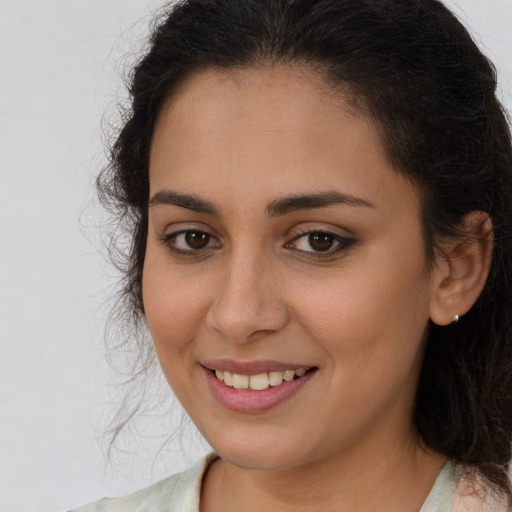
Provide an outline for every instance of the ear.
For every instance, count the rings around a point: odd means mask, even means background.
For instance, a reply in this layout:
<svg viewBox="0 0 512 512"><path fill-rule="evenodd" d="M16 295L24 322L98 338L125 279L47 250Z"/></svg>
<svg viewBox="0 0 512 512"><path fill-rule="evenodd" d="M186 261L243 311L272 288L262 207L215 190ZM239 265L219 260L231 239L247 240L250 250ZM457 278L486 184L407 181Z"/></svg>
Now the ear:
<svg viewBox="0 0 512 512"><path fill-rule="evenodd" d="M492 259L493 239L493 228L491 219L487 213L480 211L473 211L463 218L459 227L466 235L462 238L452 238L442 243L442 253L438 255L436 267L433 272L433 286L430 307L430 318L436 325L447 325L453 322L456 316L461 316L468 312L481 294L488 276Z"/></svg>

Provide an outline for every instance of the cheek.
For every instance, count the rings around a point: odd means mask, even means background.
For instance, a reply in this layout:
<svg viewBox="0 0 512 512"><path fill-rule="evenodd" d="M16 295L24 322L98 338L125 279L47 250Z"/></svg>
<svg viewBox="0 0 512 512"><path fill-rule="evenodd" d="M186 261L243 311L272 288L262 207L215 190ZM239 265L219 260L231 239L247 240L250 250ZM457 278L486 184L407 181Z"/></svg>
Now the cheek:
<svg viewBox="0 0 512 512"><path fill-rule="evenodd" d="M165 374L167 365L176 360L176 355L187 351L201 325L201 318L206 314L207 304L207 297L205 283L196 279L187 279L184 273L172 272L167 258L148 248L146 255L143 273L143 300L146 319L156 350Z"/></svg>
<svg viewBox="0 0 512 512"><path fill-rule="evenodd" d="M363 270L352 268L329 276L325 279L304 283L290 292L298 299L294 301L296 316L312 337L330 354L334 365L346 367L347 371L359 371L364 368L375 367L378 372L384 365L412 363L420 346L428 323L429 289L422 264L404 266L392 260L389 265L377 265L372 271L372 265L363 263L357 266Z"/></svg>
<svg viewBox="0 0 512 512"><path fill-rule="evenodd" d="M428 321L428 309L424 291L394 276L386 275L353 274L351 279L330 280L330 286L310 286L307 296L303 294L303 300L296 310L296 318L307 331L307 336L321 346L326 357L325 374L330 396L335 403L336 412L328 415L328 422L336 427L338 421L343 422L349 430L353 427L355 433L364 424L369 425L378 414L386 414L385 410L410 410L421 368L423 340ZM348 418L345 411L353 411L354 415ZM422 308L426 314L417 313Z"/></svg>

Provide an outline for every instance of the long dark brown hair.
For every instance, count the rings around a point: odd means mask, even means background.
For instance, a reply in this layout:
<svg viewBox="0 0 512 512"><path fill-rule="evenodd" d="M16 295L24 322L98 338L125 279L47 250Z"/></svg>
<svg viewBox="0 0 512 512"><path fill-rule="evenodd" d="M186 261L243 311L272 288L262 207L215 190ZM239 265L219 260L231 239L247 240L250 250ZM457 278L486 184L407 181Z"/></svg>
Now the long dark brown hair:
<svg viewBox="0 0 512 512"><path fill-rule="evenodd" d="M376 121L389 160L421 189L423 200L423 229L427 259L432 263L439 235L460 236L457 227L462 217L475 209L489 213L494 227L494 250L491 271L484 290L474 307L457 324L447 327L430 326L428 342L415 404L414 423L425 444L448 458L474 467L505 492L512 491L506 472L511 458L512 420L512 158L510 134L506 116L496 96L496 72L457 18L439 0L186 0L172 6L154 30L149 51L134 68L130 83L131 104L111 151L110 164L98 178L99 195L129 236L129 250L119 253L124 282L118 311L123 311L131 323L145 324L141 288L147 229L149 151L156 118L163 102L173 95L175 88L192 73L209 67L244 68L267 63L291 63L312 69L334 88L349 91L356 108ZM143 374L148 362L154 359L150 346L136 345L139 355L133 371Z"/></svg>

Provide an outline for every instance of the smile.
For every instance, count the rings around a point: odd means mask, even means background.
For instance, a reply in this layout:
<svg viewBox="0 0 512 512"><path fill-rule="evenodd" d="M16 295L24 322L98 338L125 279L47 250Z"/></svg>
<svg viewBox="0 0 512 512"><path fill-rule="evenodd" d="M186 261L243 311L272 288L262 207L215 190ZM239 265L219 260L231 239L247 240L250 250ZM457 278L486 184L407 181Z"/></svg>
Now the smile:
<svg viewBox="0 0 512 512"><path fill-rule="evenodd" d="M217 364L209 364L203 368L210 391L218 403L225 408L241 413L260 413L279 406L287 402L300 392L318 373L318 367L299 367L295 369L291 366L278 363L272 363L260 362L248 364L224 362Z"/></svg>
<svg viewBox="0 0 512 512"><path fill-rule="evenodd" d="M303 368L300 368L295 370L273 371L252 375L248 375L228 372L230 371L215 370L215 376L227 386L243 390L248 389L257 391L261 391L273 387L280 386L283 382L289 382L305 375L307 370Z"/></svg>

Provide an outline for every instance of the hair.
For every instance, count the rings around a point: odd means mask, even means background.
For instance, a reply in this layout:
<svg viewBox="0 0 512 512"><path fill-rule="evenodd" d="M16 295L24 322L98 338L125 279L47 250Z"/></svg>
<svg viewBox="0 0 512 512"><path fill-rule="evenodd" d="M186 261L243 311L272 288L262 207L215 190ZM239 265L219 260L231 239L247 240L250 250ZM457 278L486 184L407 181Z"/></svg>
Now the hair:
<svg viewBox="0 0 512 512"><path fill-rule="evenodd" d="M144 326L144 309L141 286L146 242L149 189L149 156L155 122L162 105L191 74L208 68L239 69L271 64L287 64L313 70L334 89L348 91L357 111L375 120L389 161L420 189L422 200L422 218L427 262L434 262L441 236L461 237L460 220L471 211L485 211L492 219L494 243L490 275L476 305L457 323L444 328L431 324L412 419L425 445L453 460L472 467L500 489L512 495L507 473L511 455L512 423L512 155L510 135L506 114L496 96L496 72L491 62L481 53L465 28L441 1L433 0L186 0L169 7L161 21L154 27L148 51L134 68L129 87L131 103L110 153L110 162L100 175L97 183L100 197L129 235L130 245L120 265L123 275L120 308L134 325ZM145 341L136 349L150 355ZM144 373L143 361L155 359L153 355L138 359Z"/></svg>

